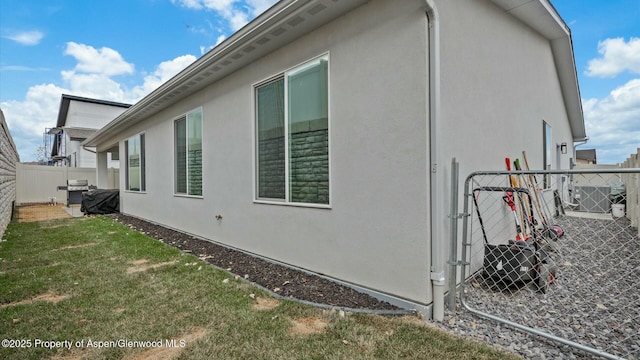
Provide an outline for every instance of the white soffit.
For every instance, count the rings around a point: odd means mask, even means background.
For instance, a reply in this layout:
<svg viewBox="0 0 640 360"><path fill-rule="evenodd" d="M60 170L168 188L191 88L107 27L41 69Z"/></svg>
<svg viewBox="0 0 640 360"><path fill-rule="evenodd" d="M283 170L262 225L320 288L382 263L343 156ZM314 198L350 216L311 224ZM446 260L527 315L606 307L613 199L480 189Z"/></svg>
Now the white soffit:
<svg viewBox="0 0 640 360"><path fill-rule="evenodd" d="M491 0L497 5L502 8L511 15L517 18L550 40L568 36L570 31L550 3L546 0Z"/></svg>

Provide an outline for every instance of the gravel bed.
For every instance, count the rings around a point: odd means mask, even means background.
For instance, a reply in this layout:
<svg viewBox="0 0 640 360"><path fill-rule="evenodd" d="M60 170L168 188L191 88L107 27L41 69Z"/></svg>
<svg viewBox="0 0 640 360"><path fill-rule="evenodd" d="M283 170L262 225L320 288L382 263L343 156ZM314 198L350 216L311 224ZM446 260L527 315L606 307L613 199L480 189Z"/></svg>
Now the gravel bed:
<svg viewBox="0 0 640 360"><path fill-rule="evenodd" d="M321 277L283 266L252 256L246 253L215 244L174 230L133 217L121 214L112 214L107 216L138 231L183 251L194 255L207 262L270 290L283 297L293 298L314 303L344 308L373 310L380 311L395 311L402 310L395 306L353 289Z"/></svg>
<svg viewBox="0 0 640 360"><path fill-rule="evenodd" d="M465 291L467 303L475 309L618 356L629 359L640 359L640 242L628 219L606 220L581 219L566 216L556 221L565 229L565 236L553 245L554 251L549 251L550 263L558 267L558 276L545 295L541 293L530 283L514 287L497 289L488 285L488 280L479 273L470 279ZM462 308L454 313L447 313L444 322L436 325L454 332L493 344L519 354L528 359L588 359L596 356L538 336L531 335L493 321L481 318Z"/></svg>

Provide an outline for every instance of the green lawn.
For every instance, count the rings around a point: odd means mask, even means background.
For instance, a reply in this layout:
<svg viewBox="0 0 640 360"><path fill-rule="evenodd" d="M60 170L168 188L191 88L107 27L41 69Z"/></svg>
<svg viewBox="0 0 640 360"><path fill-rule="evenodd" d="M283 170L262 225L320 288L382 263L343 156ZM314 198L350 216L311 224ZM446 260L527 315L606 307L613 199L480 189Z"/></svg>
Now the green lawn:
<svg viewBox="0 0 640 360"><path fill-rule="evenodd" d="M387 317L365 314L347 314L319 309L294 302L277 300L249 284L186 254L104 217L93 217L29 223L11 223L0 243L0 339L11 339L2 343L0 359L85 358L95 359L148 358L219 359L393 359L397 358L426 359L508 359L517 357L482 344L453 336L428 326L418 319L410 317Z"/></svg>

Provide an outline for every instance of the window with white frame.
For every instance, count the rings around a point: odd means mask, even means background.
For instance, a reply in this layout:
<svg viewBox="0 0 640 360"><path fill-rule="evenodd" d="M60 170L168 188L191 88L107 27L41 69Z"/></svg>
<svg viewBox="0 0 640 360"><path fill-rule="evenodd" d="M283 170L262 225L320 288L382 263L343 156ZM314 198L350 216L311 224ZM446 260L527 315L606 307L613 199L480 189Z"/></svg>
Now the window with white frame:
<svg viewBox="0 0 640 360"><path fill-rule="evenodd" d="M125 178L126 186L126 190L131 191L137 191L141 192L146 191L145 166L145 134L138 134L127 139L124 144L125 150L125 158L126 164L125 169L126 173Z"/></svg>
<svg viewBox="0 0 640 360"><path fill-rule="evenodd" d="M196 109L175 120L174 124L175 132L175 193L181 195L202 196L202 109Z"/></svg>
<svg viewBox="0 0 640 360"><path fill-rule="evenodd" d="M256 121L256 195L258 200L327 205L329 201L329 153L328 54L305 63L255 87Z"/></svg>

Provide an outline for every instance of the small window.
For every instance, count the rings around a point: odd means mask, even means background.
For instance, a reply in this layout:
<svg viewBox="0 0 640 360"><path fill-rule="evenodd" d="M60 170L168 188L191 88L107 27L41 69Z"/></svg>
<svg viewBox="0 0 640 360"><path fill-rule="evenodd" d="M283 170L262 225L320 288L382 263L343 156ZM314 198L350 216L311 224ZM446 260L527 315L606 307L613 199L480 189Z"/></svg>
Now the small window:
<svg viewBox="0 0 640 360"><path fill-rule="evenodd" d="M125 141L125 155L126 165L125 169L126 173L125 177L126 179L126 190L133 191L137 191L141 192L146 191L145 170L145 134L138 134Z"/></svg>
<svg viewBox="0 0 640 360"><path fill-rule="evenodd" d="M328 95L328 56L323 56L290 70L271 80L255 87L256 119L256 192L258 200L268 200L289 203L329 204L329 139L328 116L329 112Z"/></svg>
<svg viewBox="0 0 640 360"><path fill-rule="evenodd" d="M202 196L202 109L197 109L175 120L175 193L181 195Z"/></svg>

